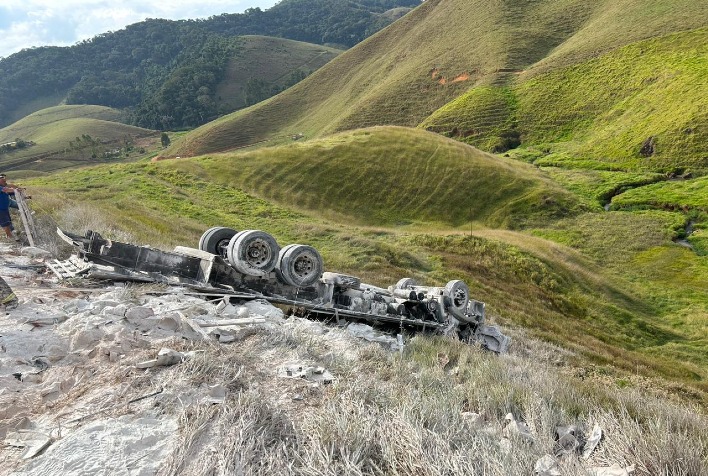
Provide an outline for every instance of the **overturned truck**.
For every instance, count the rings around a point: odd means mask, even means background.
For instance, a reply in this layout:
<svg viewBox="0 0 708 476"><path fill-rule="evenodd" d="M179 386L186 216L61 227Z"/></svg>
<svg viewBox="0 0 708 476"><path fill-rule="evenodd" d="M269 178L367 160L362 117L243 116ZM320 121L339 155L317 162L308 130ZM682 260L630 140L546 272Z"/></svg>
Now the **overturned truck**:
<svg viewBox="0 0 708 476"><path fill-rule="evenodd" d="M400 279L395 285L384 288L364 283L357 277L325 271L322 257L316 249L308 245L291 244L281 248L272 235L259 230L238 231L225 227L212 227L201 236L197 249L179 246L172 252L105 239L98 233L89 230L83 237L57 229L61 237L76 248L77 253L64 263L56 262L51 268L61 277L81 275L102 279L157 282L191 287L207 295L221 293L234 299L263 299L288 309L290 313L306 317L329 318L338 321L364 321L368 323L454 336L497 353L506 352L510 339L493 326L485 325L485 304L470 298L468 286L461 280L450 281L443 287L420 286L411 278Z"/></svg>

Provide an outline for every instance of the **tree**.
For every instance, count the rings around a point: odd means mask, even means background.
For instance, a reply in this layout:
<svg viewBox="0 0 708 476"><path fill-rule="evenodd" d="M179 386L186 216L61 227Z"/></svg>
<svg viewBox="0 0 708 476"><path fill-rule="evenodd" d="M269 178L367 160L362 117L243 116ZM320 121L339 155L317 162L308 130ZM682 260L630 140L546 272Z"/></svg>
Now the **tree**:
<svg viewBox="0 0 708 476"><path fill-rule="evenodd" d="M161 143L164 149L165 148L169 146L171 142L169 137L166 132L162 132L161 137Z"/></svg>

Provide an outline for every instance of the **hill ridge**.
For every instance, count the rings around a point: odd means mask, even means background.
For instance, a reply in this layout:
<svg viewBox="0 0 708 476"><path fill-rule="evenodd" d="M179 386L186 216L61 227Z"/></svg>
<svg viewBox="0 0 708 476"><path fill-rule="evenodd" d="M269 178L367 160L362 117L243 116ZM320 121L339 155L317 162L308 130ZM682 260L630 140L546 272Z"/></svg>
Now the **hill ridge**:
<svg viewBox="0 0 708 476"><path fill-rule="evenodd" d="M177 144L164 155L192 156L232 147L239 147L264 140L301 133L308 137L317 137L339 131L378 125L417 126L435 111L474 87L514 83L532 78L532 74L561 67L577 55L581 62L646 37L651 37L665 31L683 30L704 26L705 22L698 14L699 7L686 0L651 0L649 7L637 0L621 0L624 10L618 11L613 2L588 3L577 0L547 0L521 5L511 2L488 3L480 1L430 0L395 23L352 48L291 90L252 108L220 119L192 132L182 148ZM669 4L673 6L665 16L652 16L647 22L642 15ZM595 28L598 32L597 38L587 37ZM209 140L198 138L204 132ZM456 77L465 81L451 82Z"/></svg>

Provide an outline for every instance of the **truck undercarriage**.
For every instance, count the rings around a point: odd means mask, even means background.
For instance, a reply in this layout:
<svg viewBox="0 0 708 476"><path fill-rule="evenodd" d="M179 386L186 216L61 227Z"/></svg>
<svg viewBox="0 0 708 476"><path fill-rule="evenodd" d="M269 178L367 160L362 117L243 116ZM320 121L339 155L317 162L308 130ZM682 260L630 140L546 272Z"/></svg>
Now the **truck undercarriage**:
<svg viewBox="0 0 708 476"><path fill-rule="evenodd" d="M293 244L280 248L272 236L260 230L237 231L226 227L214 227L206 231L200 239L198 249L179 246L171 252L104 239L100 234L89 230L83 237L57 229L58 235L76 248L76 254L64 262L56 262L50 266L61 278L81 275L101 279L162 283L190 287L206 295L222 294L234 300L264 299L298 316L350 321L362 321L375 325L427 332L456 337L497 353L506 353L510 340L497 327L485 325L485 303L470 299L468 286L461 280L450 281L443 287L420 286L411 278L400 279L395 285L384 288L364 283L357 277L324 271L323 261L316 249L307 245Z"/></svg>

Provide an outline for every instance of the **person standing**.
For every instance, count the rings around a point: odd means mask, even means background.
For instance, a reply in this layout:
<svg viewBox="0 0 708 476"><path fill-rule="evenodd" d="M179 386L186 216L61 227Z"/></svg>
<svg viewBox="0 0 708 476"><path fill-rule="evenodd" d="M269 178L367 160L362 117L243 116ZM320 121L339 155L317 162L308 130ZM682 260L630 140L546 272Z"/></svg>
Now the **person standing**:
<svg viewBox="0 0 708 476"><path fill-rule="evenodd" d="M0 225L6 233L7 237L16 241L21 241L13 228L9 209L14 201L10 197L18 187L7 183L5 174L0 174ZM18 303L18 299L13 291L4 279L0 275L0 308L6 311L17 307Z"/></svg>
<svg viewBox="0 0 708 476"><path fill-rule="evenodd" d="M7 183L5 174L0 174L0 226L5 231L7 238L19 242L20 239L12 224L12 222L9 210L11 203L10 195L14 193L17 187Z"/></svg>

